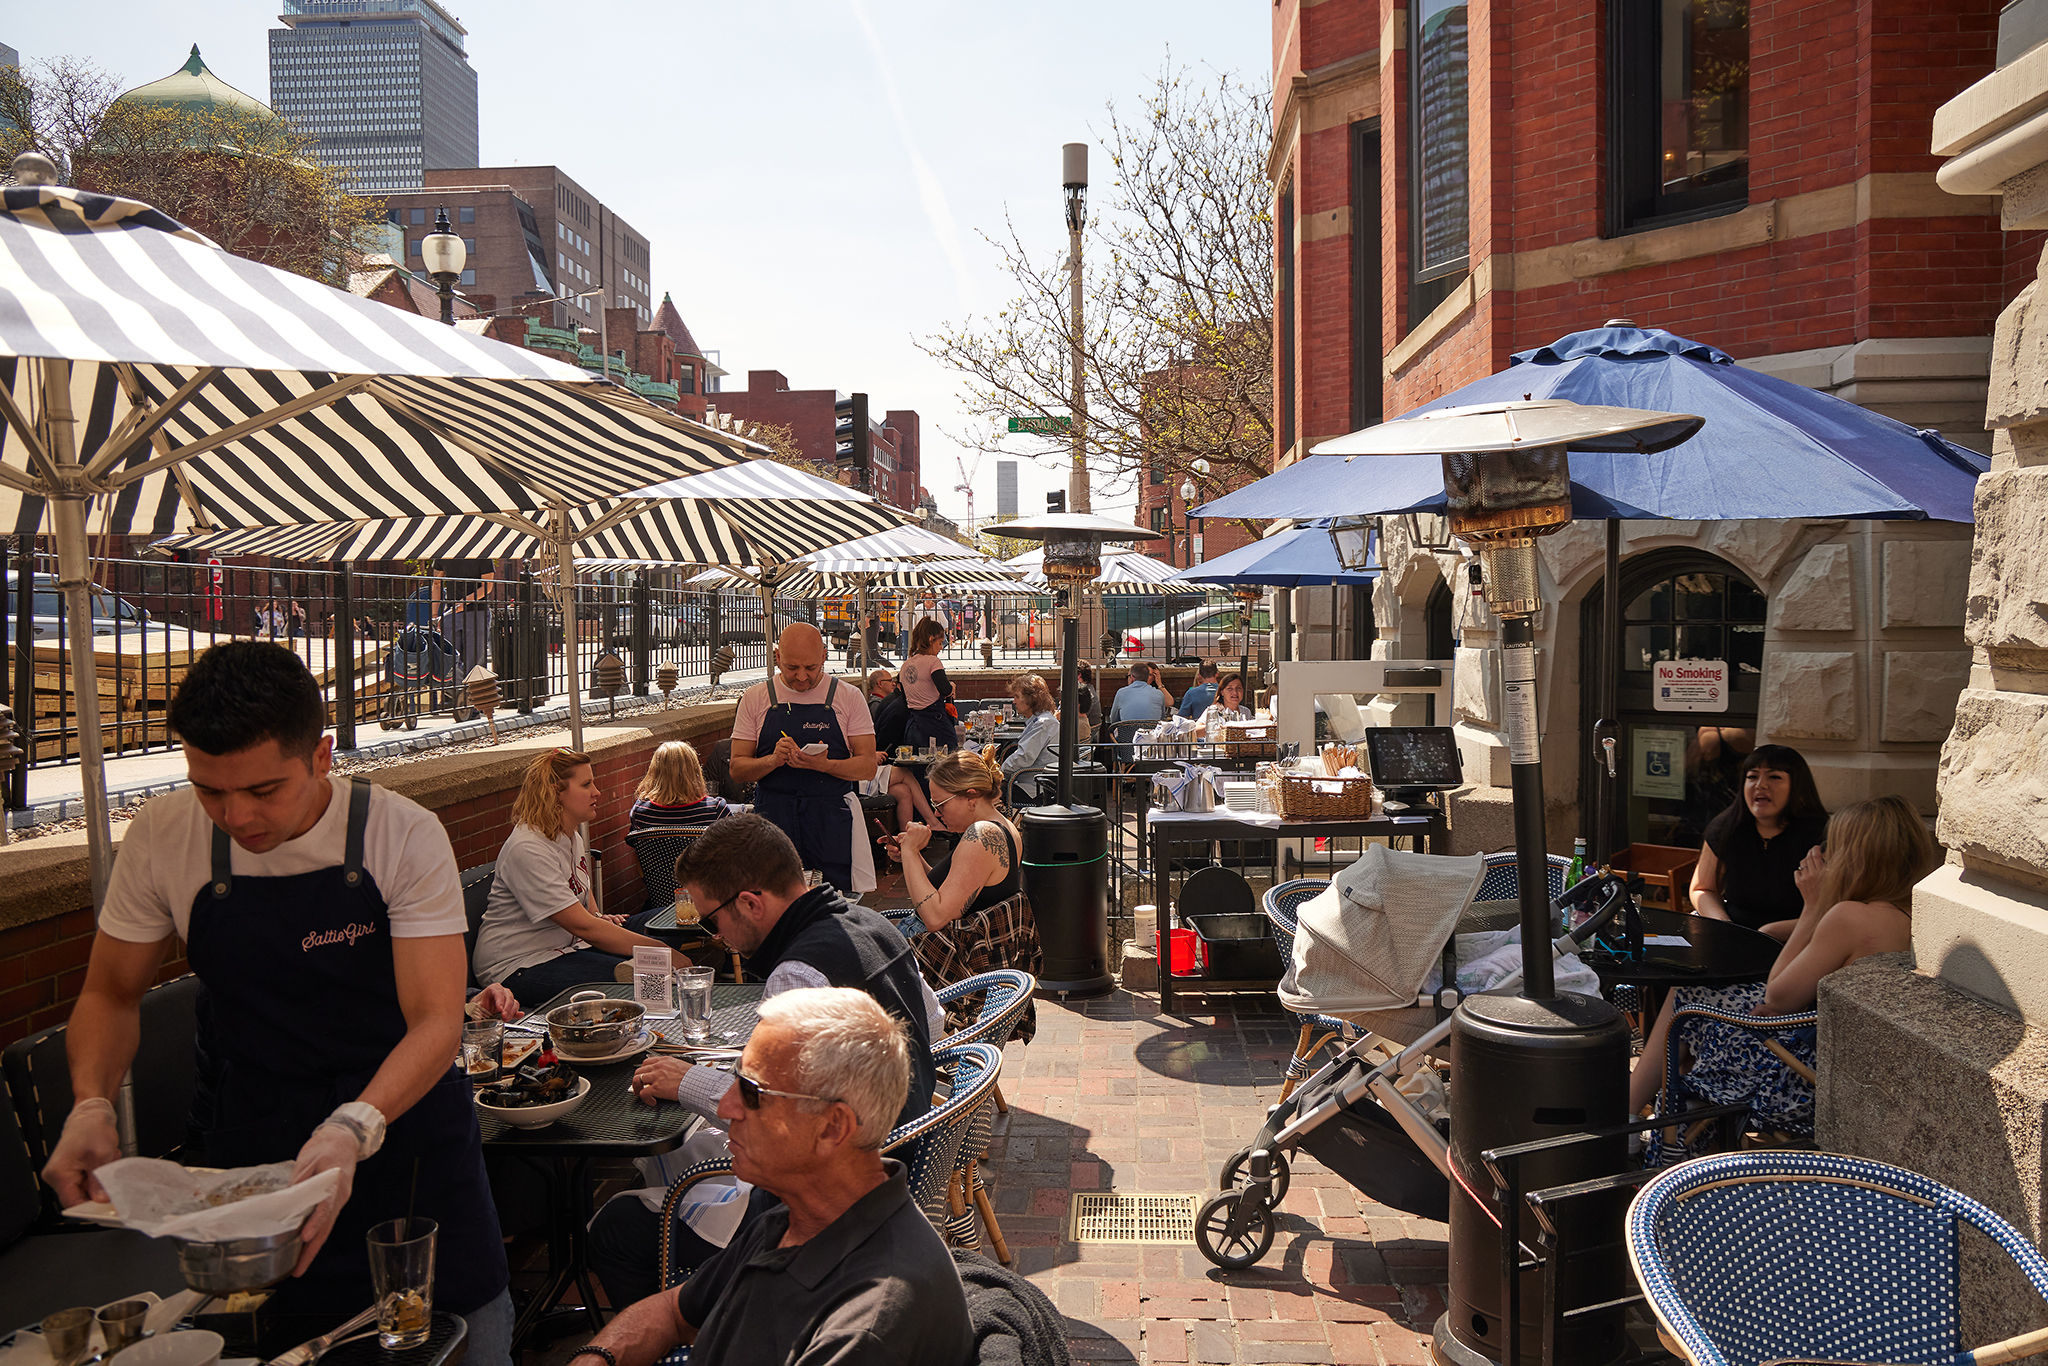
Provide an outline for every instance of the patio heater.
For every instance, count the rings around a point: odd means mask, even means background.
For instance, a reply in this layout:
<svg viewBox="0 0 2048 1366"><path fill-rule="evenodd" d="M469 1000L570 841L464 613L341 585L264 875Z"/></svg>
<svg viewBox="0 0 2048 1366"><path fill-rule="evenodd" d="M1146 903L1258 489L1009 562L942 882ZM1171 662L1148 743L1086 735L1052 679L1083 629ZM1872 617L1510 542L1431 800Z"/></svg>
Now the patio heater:
<svg viewBox="0 0 2048 1366"><path fill-rule="evenodd" d="M1043 573L1056 594L1061 625L1062 658L1058 777L1054 804L1029 807L1019 813L1025 888L1032 902L1044 951L1040 990L1070 995L1096 995L1114 989L1108 970L1107 819L1101 808L1074 803L1073 768L1078 742L1078 598L1100 574L1101 547L1107 543L1157 539L1153 532L1087 513L1069 513L1056 509L1041 517L1003 523L1002 536L1044 542Z"/></svg>
<svg viewBox="0 0 2048 1366"><path fill-rule="evenodd" d="M1441 454L1451 533L1477 549L1487 603L1500 620L1503 697L1510 760L1525 971L1520 995L1468 996L1457 1009L1452 1036L1450 1299L1434 1333L1434 1357L1446 1366L1492 1366L1506 1357L1508 1290L1497 1214L1474 1194L1495 1189L1480 1154L1490 1149L1619 1124L1625 1119L1630 1033L1617 1012L1601 998L1557 991L1548 944L1551 934L1536 677L1535 618L1542 608L1537 541L1572 521L1568 446L1631 432L1647 452L1691 435L1703 422L1689 415L1527 400L1443 409L1369 428L1321 445L1318 452L1343 456ZM1553 1187L1617 1172L1626 1164L1626 1139L1580 1144L1522 1167L1523 1190ZM1616 1307L1567 1319L1553 1344L1553 1360L1587 1364L1618 1361L1628 1349L1622 1310ZM1556 1269L1558 1305L1608 1304L1629 1294L1630 1272L1617 1247L1610 1256L1581 1258ZM1563 1247L1619 1242L1618 1208L1583 1202L1551 1211ZM1531 1275L1520 1286L1522 1360L1535 1361L1544 1341L1542 1285ZM1331 530L1340 558L1367 539L1355 518Z"/></svg>

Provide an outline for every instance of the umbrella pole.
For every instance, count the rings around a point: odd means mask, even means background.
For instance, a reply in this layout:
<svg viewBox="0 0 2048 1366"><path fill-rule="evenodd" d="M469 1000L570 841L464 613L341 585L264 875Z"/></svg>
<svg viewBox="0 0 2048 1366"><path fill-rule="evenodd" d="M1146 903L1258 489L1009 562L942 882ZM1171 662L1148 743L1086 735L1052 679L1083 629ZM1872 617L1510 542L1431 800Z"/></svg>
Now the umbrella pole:
<svg viewBox="0 0 2048 1366"><path fill-rule="evenodd" d="M1613 754L1599 742L1619 743L1617 710L1622 647L1620 636L1621 628L1620 577L1621 523L1611 517L1605 522L1606 540L1602 606L1601 669L1597 685L1599 719L1596 726L1594 762L1598 797L1592 856L1604 865L1627 843L1620 834L1622 789L1618 775L1608 773Z"/></svg>
<svg viewBox="0 0 2048 1366"><path fill-rule="evenodd" d="M869 610L869 587L871 575L860 575L857 597L857 616L854 624L860 643L858 659L863 692L866 692L866 677L873 665L868 653L868 643L865 628Z"/></svg>
<svg viewBox="0 0 2048 1366"><path fill-rule="evenodd" d="M583 752L582 675L580 656L580 622L576 618L576 603L574 587L574 554L570 541L566 506L557 502L554 510L556 538L553 547L555 553L557 588L562 616L569 667L569 725L572 750Z"/></svg>
<svg viewBox="0 0 2048 1366"><path fill-rule="evenodd" d="M112 858L90 593L85 495L61 495L51 498L60 586L65 598L80 751L82 797L85 805L92 895L95 908L103 906ZM71 406L70 367L64 360L45 359L43 394L49 445L60 477L79 472Z"/></svg>

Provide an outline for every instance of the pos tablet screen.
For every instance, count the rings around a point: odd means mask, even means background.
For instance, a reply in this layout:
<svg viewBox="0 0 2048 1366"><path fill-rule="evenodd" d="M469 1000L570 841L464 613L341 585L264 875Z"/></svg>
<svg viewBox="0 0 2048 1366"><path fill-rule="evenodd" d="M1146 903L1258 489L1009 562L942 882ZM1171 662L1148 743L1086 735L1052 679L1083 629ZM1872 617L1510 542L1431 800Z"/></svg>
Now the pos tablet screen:
<svg viewBox="0 0 2048 1366"><path fill-rule="evenodd" d="M1461 758L1451 727L1378 727L1367 730L1365 738L1373 780L1381 789L1408 788L1450 789L1463 785Z"/></svg>

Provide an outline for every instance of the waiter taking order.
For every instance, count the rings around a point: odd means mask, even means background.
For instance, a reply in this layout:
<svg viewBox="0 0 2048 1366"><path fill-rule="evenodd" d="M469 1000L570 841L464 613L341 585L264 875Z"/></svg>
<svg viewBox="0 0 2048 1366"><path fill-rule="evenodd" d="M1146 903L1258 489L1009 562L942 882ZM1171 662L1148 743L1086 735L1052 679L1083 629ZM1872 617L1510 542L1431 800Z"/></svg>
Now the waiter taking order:
<svg viewBox="0 0 2048 1366"><path fill-rule="evenodd" d="M855 893L853 874L854 813L847 799L859 783L873 778L878 769L873 721L859 687L844 686L823 672L827 648L817 627L794 622L781 633L776 650L777 673L747 689L738 704L732 734L730 772L738 780L757 784L752 809L784 831L795 845L805 867L816 870L843 893ZM805 746L824 745L822 753L805 753Z"/></svg>
<svg viewBox="0 0 2048 1366"><path fill-rule="evenodd" d="M136 1051L140 1003L176 935L202 983L200 1088L193 1118L207 1165L225 1168L295 1161L294 1181L339 1170L338 1191L302 1225L303 1254L268 1306L274 1313L349 1315L373 1299L365 1237L371 1225L404 1216L417 1173L415 1214L438 1222L435 1306L467 1317L471 1360L507 1363L512 1323L507 1267L467 1081L456 1068L465 1001L464 907L451 842L434 814L389 790L329 775L332 752L320 687L293 652L272 644L233 641L209 648L192 666L169 708L169 726L182 740L191 788L153 799L128 827L99 918L85 982L68 1026L68 1053L75 1104L44 1174L65 1207L105 1196L91 1172L121 1155L111 1102Z"/></svg>

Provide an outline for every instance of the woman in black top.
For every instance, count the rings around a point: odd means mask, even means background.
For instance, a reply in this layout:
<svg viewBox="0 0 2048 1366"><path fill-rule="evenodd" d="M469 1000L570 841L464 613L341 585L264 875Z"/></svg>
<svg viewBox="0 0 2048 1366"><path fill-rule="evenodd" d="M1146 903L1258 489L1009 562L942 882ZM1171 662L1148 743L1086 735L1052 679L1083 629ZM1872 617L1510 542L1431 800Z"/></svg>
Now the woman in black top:
<svg viewBox="0 0 2048 1366"><path fill-rule="evenodd" d="M1828 818L1804 757L1790 747L1766 744L1754 749L1743 761L1737 798L1709 824L1690 890L1696 914L1733 922L1784 939L1792 932L1806 906L1793 875L1809 851L1823 843Z"/></svg>

